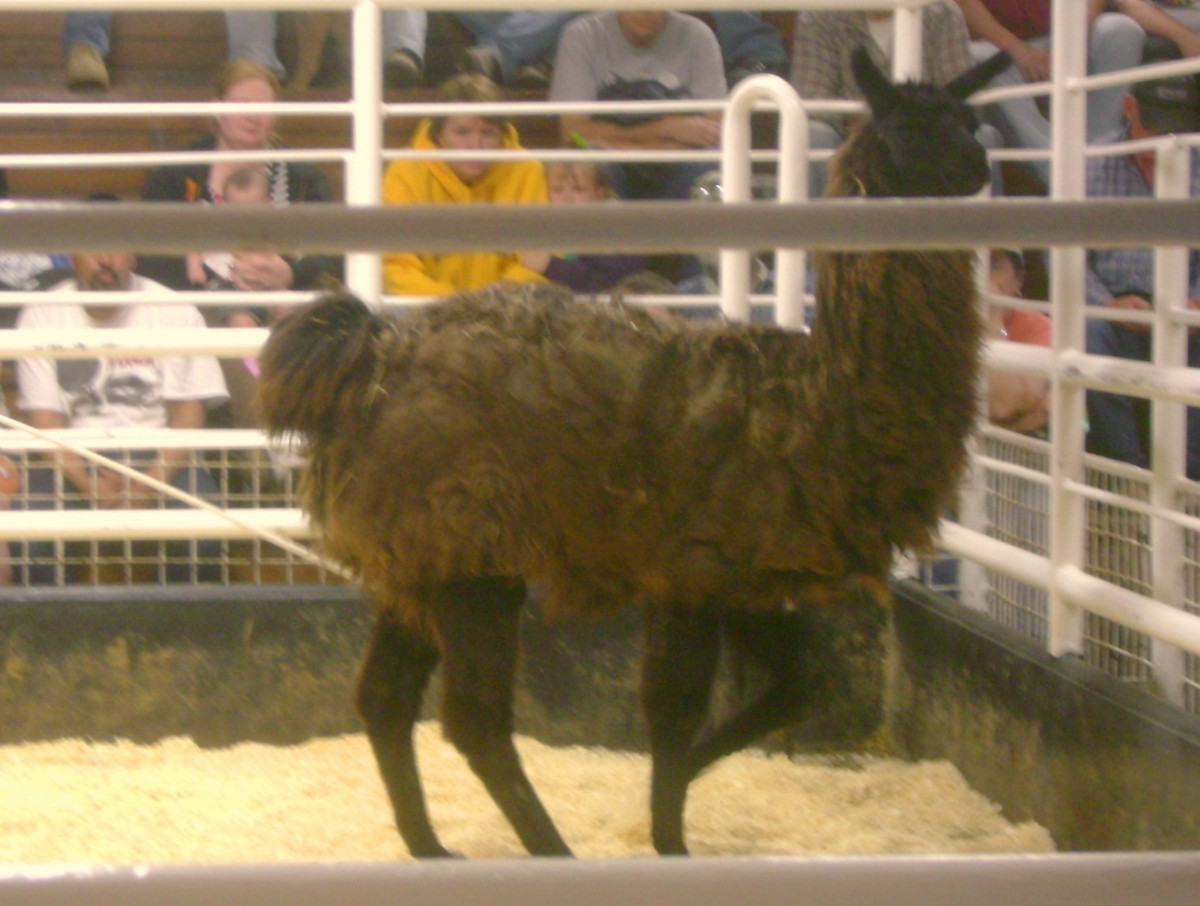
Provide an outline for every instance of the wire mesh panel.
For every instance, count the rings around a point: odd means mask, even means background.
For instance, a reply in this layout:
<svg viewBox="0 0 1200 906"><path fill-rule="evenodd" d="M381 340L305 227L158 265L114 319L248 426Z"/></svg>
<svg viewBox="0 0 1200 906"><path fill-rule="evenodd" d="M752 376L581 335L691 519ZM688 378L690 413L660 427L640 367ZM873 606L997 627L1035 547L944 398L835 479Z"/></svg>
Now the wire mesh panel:
<svg viewBox="0 0 1200 906"><path fill-rule="evenodd" d="M269 542L256 539L187 538L166 540L79 538L6 542L8 566L0 574L0 584L24 588L78 586L206 584L325 584L341 581L338 577ZM252 448L183 451L183 462L173 463L165 450L110 454L115 460L154 474L178 466L172 485L223 509L297 508L298 463L274 451ZM90 475L107 481L109 490L101 491L99 481L84 492L64 475L63 469L36 454L9 453L25 478L8 505L14 511L58 511L184 507L182 503L163 497L100 467L87 466Z"/></svg>
<svg viewBox="0 0 1200 906"><path fill-rule="evenodd" d="M1183 544L1184 552L1182 566L1183 606L1188 613L1200 615L1200 532L1193 530L1184 530ZM1200 656L1185 652L1182 679L1183 706L1191 713L1200 714ZM1200 495L1188 492L1182 495L1181 508L1188 516L1200 516Z"/></svg>
<svg viewBox="0 0 1200 906"><path fill-rule="evenodd" d="M1151 549L1151 518L1132 506L1149 501L1149 475L1118 463L1090 457L1085 475L1087 485L1107 493L1110 499L1086 501L1086 571L1113 584L1150 597L1154 595ZM1011 472L994 468L985 470L986 525L980 527L990 536L1021 549L1044 556L1049 554L1049 486L1034 476L1049 474L1051 449L1049 442L989 430L981 440L981 453L990 460L1018 468ZM1121 680L1151 688L1165 680L1157 672L1153 637L1097 615L1085 615L1083 657L1086 662ZM984 597L989 615L999 623L1043 644L1047 641L1048 592L995 570L984 570L987 586ZM1180 566L1184 591L1183 606L1189 613L1200 613L1200 531L1184 531L1184 556ZM1180 679L1183 688L1168 690L1190 713L1200 713L1200 658L1186 654ZM945 555L924 565L921 580L933 589L957 595L957 571L947 571ZM1192 515L1200 513L1200 495L1187 492L1178 503L1179 511Z"/></svg>
<svg viewBox="0 0 1200 906"><path fill-rule="evenodd" d="M1016 547L1043 555L1048 552L1049 494L1047 486L1025 477L990 470L986 476L987 496L988 534ZM1047 637L1048 596L1046 591L989 569L986 574L988 584L986 599L989 614L1000 623L1040 642L1045 642ZM1041 442L1030 445L1019 445L989 434L983 441L985 454L995 459L1045 474L1049 468L1049 444Z"/></svg>
<svg viewBox="0 0 1200 906"><path fill-rule="evenodd" d="M1150 517L1124 507L1088 500L1087 515L1086 568L1088 572L1114 584L1148 596L1153 594L1150 552ZM1094 614L1088 614L1085 622L1084 639L1084 656L1086 661L1123 680L1148 684L1154 677L1152 638ZM1146 479L1127 477L1093 464L1085 471L1088 484L1132 501L1144 502L1149 499L1149 488Z"/></svg>

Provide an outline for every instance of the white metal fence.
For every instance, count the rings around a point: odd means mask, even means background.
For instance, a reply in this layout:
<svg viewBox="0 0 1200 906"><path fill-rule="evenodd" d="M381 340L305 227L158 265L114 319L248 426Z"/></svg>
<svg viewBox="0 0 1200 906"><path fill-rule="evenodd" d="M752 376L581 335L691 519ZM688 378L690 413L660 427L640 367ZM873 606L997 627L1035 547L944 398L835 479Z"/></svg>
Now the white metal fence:
<svg viewBox="0 0 1200 906"><path fill-rule="evenodd" d="M1165 137L1147 143L1159 154L1158 202L1120 205L1085 202L1083 176L1087 155L1130 152L1130 145L1088 149L1084 142L1084 92L1114 80L1086 78L1084 3L1054 3L1053 81L1045 86L987 92L984 103L1024 91L1048 92L1052 108L1051 191L1048 201L913 202L900 205L823 204L818 216L803 202L808 113L845 105L798 99L782 81L764 78L742 83L727 100L723 150L703 156L722 170L728 204L719 210L667 203L606 206L587 215L559 210L389 210L378 207L382 166L408 152L386 148L382 127L389 117L439 112L442 106L384 104L379 37L380 10L406 4L365 0L253 0L247 7L352 9L354 52L349 102L223 106L225 112L267 111L351 118L350 143L345 149L289 151L292 159L335 161L344 168L347 207L324 212L319 222L296 211L185 210L165 204L103 212L67 205L48 210L13 204L0 211L0 248L79 251L119 238L140 251L174 252L267 242L302 250L347 251L349 286L374 304L399 303L382 297L379 250L482 247L502 236L510 248L572 247L591 252L638 245L655 250L722 250L720 297L669 301L720 305L730 317L745 317L752 303L773 304L782 323L798 325L804 303L804 251L830 246L1041 245L1048 248L1054 344L1047 352L996 342L988 353L991 367L1051 375L1053 386L1051 441L1037 441L988 429L980 442L976 480L943 537L958 574L931 574L968 604L1043 644L1055 655L1079 654L1115 675L1152 688L1196 714L1200 709L1200 489L1183 475L1183 406L1200 401L1200 375L1188 368L1182 338L1200 325L1200 314L1186 310L1187 248L1200 226L1197 204L1186 200L1188 150L1197 137ZM219 538L218 581L296 581L301 567L288 554L264 565L263 543L249 540L257 527L293 538L304 534L290 486L265 458L257 434L213 432L197 437L141 436L144 447L185 442L222 477L219 504L241 520L230 524L208 511L125 511L121 515L10 510L0 522L0 535L16 547L22 569L35 565L27 548L33 539L59 545L57 565L99 573L103 545L117 539ZM1156 245L1156 359L1149 365L1085 355L1083 289L1084 245ZM1153 400L1156 440L1153 468L1147 472L1084 456L1084 392L1098 385ZM201 337L83 335L53 338L0 334L0 356L96 356L115 340L147 353L192 350L227 356L252 355L266 336L261 330L209 330ZM896 8L896 74L913 75L919 67L919 15L927 0L792 0L754 4L756 9ZM0 104L0 119L24 116L214 114L215 104L90 104ZM146 168L190 159L186 154L0 155L0 167L103 166ZM158 9L162 0L1 0L7 9L40 11L52 8ZM749 297L745 289L751 252L775 249L779 295ZM748 123L751 110L779 110L781 150L751 152ZM174 297L206 305L297 302L297 295L202 294ZM774 171L781 195L778 202L750 202L750 164ZM503 104L511 115L591 112L601 105ZM0 433L0 448L21 457L43 443L11 430ZM1197 70L1195 62L1150 66L1118 80ZM483 0L420 3L430 10L499 7ZM13 295L0 304L56 304L61 298ZM527 151L544 160L589 156L578 150ZM194 0L188 7L226 9L237 0ZM83 534L91 539L75 563L66 548ZM170 555L161 547L152 557L157 582ZM575 8L579 3L537 0L530 7ZM1000 160L1030 160L1033 152L1000 151ZM636 156L676 160L680 154L647 152ZM745 4L715 0L706 8L737 8ZM115 558L136 561L130 546Z"/></svg>

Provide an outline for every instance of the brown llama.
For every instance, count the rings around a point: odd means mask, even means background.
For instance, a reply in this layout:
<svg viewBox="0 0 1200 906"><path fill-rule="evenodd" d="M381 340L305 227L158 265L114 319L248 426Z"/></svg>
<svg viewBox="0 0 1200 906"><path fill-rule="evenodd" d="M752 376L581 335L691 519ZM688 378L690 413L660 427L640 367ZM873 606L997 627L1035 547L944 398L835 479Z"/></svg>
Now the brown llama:
<svg viewBox="0 0 1200 906"><path fill-rule="evenodd" d="M278 323L263 351L258 406L268 432L302 437L309 455L303 502L330 555L353 570L378 607L378 619L358 684L357 702L404 840L415 857L449 856L430 825L411 736L431 672L443 667L442 725L532 854L571 853L525 775L511 738L518 618L530 580L544 587L547 614L602 614L641 600L649 616L642 694L652 748L652 836L659 853L684 853L683 810L688 784L704 766L792 719L805 701L789 614L867 586L883 601L894 550L927 548L965 465L964 442L973 425L981 334L969 251L830 253L819 258L819 313L811 336L739 324L699 325L657 319L624 306L580 303L569 292L542 285L503 286L455 297L395 319L377 315L347 293L324 298ZM945 89L891 84L859 51L854 65L873 113L836 157L830 192L870 196L968 195L987 184L988 168L965 98L995 73L996 63L972 71ZM768 671L768 691L722 725L702 735L722 628Z"/></svg>

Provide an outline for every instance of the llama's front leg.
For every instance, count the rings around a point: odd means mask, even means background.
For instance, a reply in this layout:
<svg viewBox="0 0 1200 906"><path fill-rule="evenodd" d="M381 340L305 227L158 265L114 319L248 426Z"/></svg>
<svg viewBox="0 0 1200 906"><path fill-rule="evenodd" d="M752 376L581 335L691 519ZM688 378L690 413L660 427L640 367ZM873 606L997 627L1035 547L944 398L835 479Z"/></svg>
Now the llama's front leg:
<svg viewBox="0 0 1200 906"><path fill-rule="evenodd" d="M525 774L512 739L513 725L512 712L518 650L518 622L527 591L523 581L506 578L486 578L450 583L439 588L434 614L442 645L444 695L442 721L446 736L461 752L532 855L565 856L572 855Z"/></svg>
<svg viewBox="0 0 1200 906"><path fill-rule="evenodd" d="M653 844L660 855L687 854L683 828L684 811L688 787L697 772L691 754L692 744L708 715L710 697L719 653L720 637L717 619L710 610L652 606L648 612L642 683L642 699L649 730L652 760L651 797L651 823Z"/></svg>
<svg viewBox="0 0 1200 906"><path fill-rule="evenodd" d="M441 845L431 825L419 776L413 741L413 728L419 717L423 694L438 659L437 649L384 613L377 621L358 683L357 707L366 724L367 734L392 804L398 829L413 857L442 857L455 855Z"/></svg>

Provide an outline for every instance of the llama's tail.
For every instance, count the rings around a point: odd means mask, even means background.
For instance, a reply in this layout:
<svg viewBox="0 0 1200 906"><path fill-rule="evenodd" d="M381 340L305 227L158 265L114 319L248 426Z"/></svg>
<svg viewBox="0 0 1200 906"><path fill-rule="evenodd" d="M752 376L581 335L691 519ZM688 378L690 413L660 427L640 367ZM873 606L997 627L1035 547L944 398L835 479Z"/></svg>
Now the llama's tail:
<svg viewBox="0 0 1200 906"><path fill-rule="evenodd" d="M383 340L395 332L387 320L371 311L361 300L346 291L323 296L313 303L290 314L274 327L260 357L261 370L255 405L261 427L274 437L295 432L312 441L327 439L334 431L346 430L348 416L366 412L373 383L379 380L379 365L385 353Z"/></svg>

